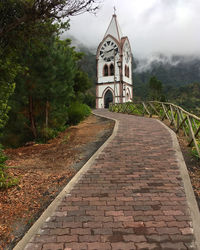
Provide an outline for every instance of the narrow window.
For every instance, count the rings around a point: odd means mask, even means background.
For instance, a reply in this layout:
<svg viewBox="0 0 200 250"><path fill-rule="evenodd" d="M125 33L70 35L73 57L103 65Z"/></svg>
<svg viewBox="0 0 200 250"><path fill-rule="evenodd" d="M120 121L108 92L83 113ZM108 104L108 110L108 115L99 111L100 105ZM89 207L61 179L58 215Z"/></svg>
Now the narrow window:
<svg viewBox="0 0 200 250"><path fill-rule="evenodd" d="M127 65L127 76L129 79L129 67Z"/></svg>
<svg viewBox="0 0 200 250"><path fill-rule="evenodd" d="M125 76L129 78L129 68L126 64L125 67Z"/></svg>
<svg viewBox="0 0 200 250"><path fill-rule="evenodd" d="M113 76L114 74L114 65L112 63L110 66L110 75Z"/></svg>
<svg viewBox="0 0 200 250"><path fill-rule="evenodd" d="M125 64L125 75L127 78L127 66Z"/></svg>
<svg viewBox="0 0 200 250"><path fill-rule="evenodd" d="M106 65L104 65L103 72L103 76L108 76L108 66Z"/></svg>

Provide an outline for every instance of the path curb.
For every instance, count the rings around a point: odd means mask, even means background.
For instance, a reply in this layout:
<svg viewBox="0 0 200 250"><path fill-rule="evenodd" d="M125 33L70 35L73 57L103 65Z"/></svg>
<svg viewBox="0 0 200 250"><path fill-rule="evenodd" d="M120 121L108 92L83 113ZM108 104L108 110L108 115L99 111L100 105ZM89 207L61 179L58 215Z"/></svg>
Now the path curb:
<svg viewBox="0 0 200 250"><path fill-rule="evenodd" d="M194 193L190 179L185 161L184 160L182 152L176 135L175 132L159 120L156 120L165 127L169 132L171 136L173 144L173 148L175 149L176 155L178 162L179 167L184 186L186 197L190 211L193 224L194 234L195 238L195 242L197 249L198 250L200 250L200 214L199 210Z"/></svg>
<svg viewBox="0 0 200 250"><path fill-rule="evenodd" d="M118 126L119 122L113 118L109 118L105 116L98 115L94 113L93 112L94 115L110 119L115 121L115 125L112 133L110 136L104 143L92 156L83 166L70 181L58 195L52 202L45 210L39 218L32 226L23 237L17 244L13 249L14 250L20 250L24 249L29 242L31 238L35 235L45 221L48 220L49 216L52 215L55 210L64 197L70 194L70 192L82 177L90 168L94 161L107 145L115 136L118 130Z"/></svg>

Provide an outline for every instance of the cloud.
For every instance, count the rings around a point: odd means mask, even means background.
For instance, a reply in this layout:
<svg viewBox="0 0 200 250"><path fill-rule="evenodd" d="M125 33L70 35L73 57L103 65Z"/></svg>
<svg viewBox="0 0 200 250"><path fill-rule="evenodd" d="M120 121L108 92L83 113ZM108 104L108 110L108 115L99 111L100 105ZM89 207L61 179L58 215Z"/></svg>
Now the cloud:
<svg viewBox="0 0 200 250"><path fill-rule="evenodd" d="M145 72L152 69L155 65L165 65L176 66L183 61L184 61L184 58L182 58L175 56L166 56L162 54L153 54L147 58L140 58L137 62L137 66L135 70L134 71L138 73Z"/></svg>
<svg viewBox="0 0 200 250"><path fill-rule="evenodd" d="M200 55L200 31L199 27L200 19L200 0L133 0L104 0L104 1L100 10L96 16L87 13L82 15L71 18L71 29L64 36L72 35L86 45L93 47L97 47L101 40L102 40L108 26L113 13L113 6L116 6L118 19L123 35L128 36L131 43L133 54L142 57L157 52L163 53L168 55L177 54L191 54Z"/></svg>

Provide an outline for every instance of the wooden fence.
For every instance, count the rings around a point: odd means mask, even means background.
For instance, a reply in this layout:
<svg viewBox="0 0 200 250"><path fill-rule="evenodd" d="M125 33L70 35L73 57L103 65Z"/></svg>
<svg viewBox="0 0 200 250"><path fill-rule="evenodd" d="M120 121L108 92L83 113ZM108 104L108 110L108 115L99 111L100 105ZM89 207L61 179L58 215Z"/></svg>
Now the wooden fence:
<svg viewBox="0 0 200 250"><path fill-rule="evenodd" d="M188 140L188 146L192 146L194 150L196 155L200 158L200 118L186 111L182 108L178 106L171 103L162 102L154 101L147 102L134 103L114 104L110 104L109 110L115 112L125 113L137 115L147 115L150 117L155 117L161 119L162 121L166 119L169 121L170 125L174 127L176 133L183 131Z"/></svg>

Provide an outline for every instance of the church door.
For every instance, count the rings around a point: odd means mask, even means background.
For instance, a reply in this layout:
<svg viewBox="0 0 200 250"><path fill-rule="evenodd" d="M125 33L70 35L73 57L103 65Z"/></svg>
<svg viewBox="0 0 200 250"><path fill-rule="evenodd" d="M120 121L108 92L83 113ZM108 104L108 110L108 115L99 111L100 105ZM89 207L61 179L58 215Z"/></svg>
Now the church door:
<svg viewBox="0 0 200 250"><path fill-rule="evenodd" d="M108 89L104 96L104 108L109 108L109 103L112 103L113 101L113 95L111 91L109 90Z"/></svg>

